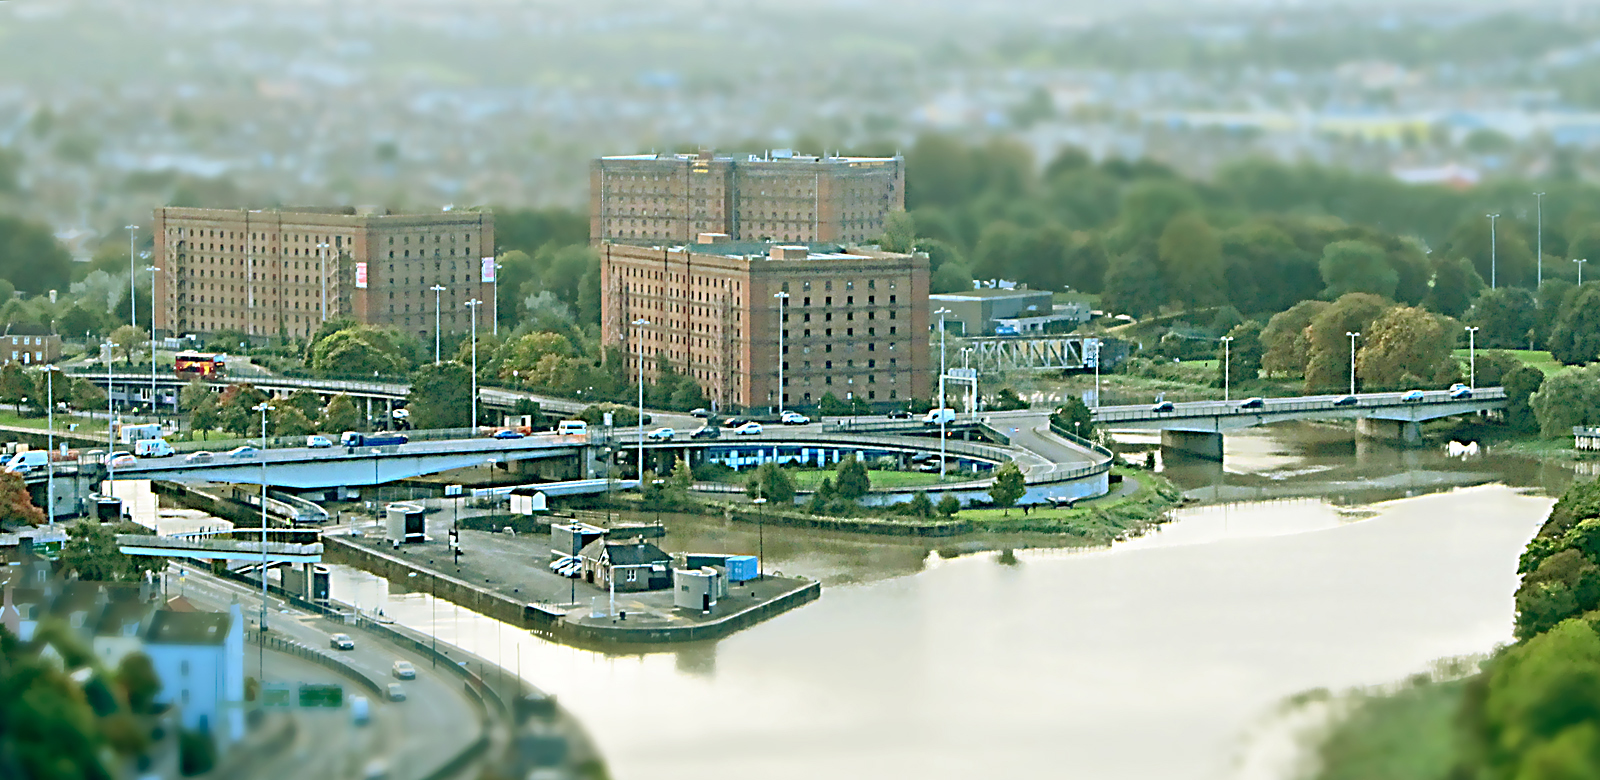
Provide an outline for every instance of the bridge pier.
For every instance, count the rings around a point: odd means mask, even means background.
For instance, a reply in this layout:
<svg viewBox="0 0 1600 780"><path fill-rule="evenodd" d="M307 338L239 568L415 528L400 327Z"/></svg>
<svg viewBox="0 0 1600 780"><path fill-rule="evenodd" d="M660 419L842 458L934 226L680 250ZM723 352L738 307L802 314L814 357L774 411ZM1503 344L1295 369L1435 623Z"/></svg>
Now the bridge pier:
<svg viewBox="0 0 1600 780"><path fill-rule="evenodd" d="M1183 453L1195 457L1219 462L1223 460L1223 434L1214 432L1190 431L1165 429L1161 433L1161 445L1164 450Z"/></svg>
<svg viewBox="0 0 1600 780"><path fill-rule="evenodd" d="M1414 421L1381 419L1366 417L1357 418L1356 430L1358 436L1395 442L1407 446L1418 446L1423 443L1419 423Z"/></svg>

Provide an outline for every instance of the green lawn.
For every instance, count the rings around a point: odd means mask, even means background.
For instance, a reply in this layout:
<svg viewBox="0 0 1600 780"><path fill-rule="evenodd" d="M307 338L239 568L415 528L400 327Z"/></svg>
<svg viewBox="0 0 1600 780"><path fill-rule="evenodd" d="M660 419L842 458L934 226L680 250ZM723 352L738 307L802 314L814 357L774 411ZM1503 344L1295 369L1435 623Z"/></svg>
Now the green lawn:
<svg viewBox="0 0 1600 780"><path fill-rule="evenodd" d="M57 414L54 421L56 431L62 433L69 432L69 425L76 423L78 427L75 432L104 431L106 426L102 420L80 417L75 415ZM42 431L47 428L48 419L44 416L36 417L24 417L19 415L12 409L0 409L0 425L37 429Z"/></svg>
<svg viewBox="0 0 1600 780"><path fill-rule="evenodd" d="M1568 368L1555 360L1548 351L1534 350L1500 350L1515 358L1524 364L1538 369L1548 376ZM1456 349L1453 354L1464 363L1470 359L1470 349Z"/></svg>

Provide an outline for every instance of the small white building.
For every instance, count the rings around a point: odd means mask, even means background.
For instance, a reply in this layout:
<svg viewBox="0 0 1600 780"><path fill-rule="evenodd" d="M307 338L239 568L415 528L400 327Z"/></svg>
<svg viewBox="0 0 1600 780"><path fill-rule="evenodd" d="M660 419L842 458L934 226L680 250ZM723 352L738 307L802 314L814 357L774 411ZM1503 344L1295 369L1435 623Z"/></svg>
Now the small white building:
<svg viewBox="0 0 1600 780"><path fill-rule="evenodd" d="M719 598L727 595L727 579L717 567L705 566L697 569L674 569L674 607L705 612L715 607Z"/></svg>
<svg viewBox="0 0 1600 780"><path fill-rule="evenodd" d="M180 710L181 723L188 729L206 730L229 741L235 741L243 737L243 619L239 604L233 604L228 613L156 611L145 633L145 651L163 685L155 700L173 705Z"/></svg>

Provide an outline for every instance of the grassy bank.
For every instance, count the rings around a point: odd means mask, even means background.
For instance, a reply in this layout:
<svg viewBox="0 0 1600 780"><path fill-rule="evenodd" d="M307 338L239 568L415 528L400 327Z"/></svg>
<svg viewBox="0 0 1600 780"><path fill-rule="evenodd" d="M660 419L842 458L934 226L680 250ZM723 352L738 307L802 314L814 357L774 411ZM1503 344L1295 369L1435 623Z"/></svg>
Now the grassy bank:
<svg viewBox="0 0 1600 780"><path fill-rule="evenodd" d="M1318 770L1314 780L1403 780L1450 777L1461 751L1457 724L1466 680L1434 683L1423 676L1398 691L1381 695L1360 693L1341 703L1343 712L1317 749Z"/></svg>

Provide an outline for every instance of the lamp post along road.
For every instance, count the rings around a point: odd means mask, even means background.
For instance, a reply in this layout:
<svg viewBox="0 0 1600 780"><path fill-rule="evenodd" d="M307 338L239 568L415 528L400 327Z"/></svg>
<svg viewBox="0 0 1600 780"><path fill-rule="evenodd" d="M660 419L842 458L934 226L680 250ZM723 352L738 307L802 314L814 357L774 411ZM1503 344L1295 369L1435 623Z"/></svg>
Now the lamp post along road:
<svg viewBox="0 0 1600 780"><path fill-rule="evenodd" d="M1356 351L1355 343L1357 338L1361 336L1361 332L1347 332L1346 334L1350 339L1350 366L1349 395L1355 395L1355 383L1356 363L1355 359Z"/></svg>
<svg viewBox="0 0 1600 780"><path fill-rule="evenodd" d="M106 493L114 496L114 466L115 438L113 387L114 342L108 340L105 344L107 355L107 413L108 445L106 457L107 474Z"/></svg>
<svg viewBox="0 0 1600 780"><path fill-rule="evenodd" d="M945 383L946 363L945 315L952 311L946 308L941 308L934 313L939 315L940 353L939 392L938 416L940 423L940 480L944 481L946 473L946 416L944 412L946 405Z"/></svg>
<svg viewBox="0 0 1600 780"><path fill-rule="evenodd" d="M446 288L437 284L430 288L435 294L435 365L439 366L441 362L440 339L440 295Z"/></svg>
<svg viewBox="0 0 1600 780"><path fill-rule="evenodd" d="M475 432L478 425L478 416L477 412L478 404L477 353L476 332L478 307L482 304L481 300L474 298L464 304L472 309L471 326L471 338L472 342L471 353L471 421L470 426Z"/></svg>
<svg viewBox="0 0 1600 780"><path fill-rule="evenodd" d="M129 296L130 310L130 324L136 327L137 321L134 284L135 278L135 262L137 255L135 247L137 225L127 225L126 228L129 232L130 264Z"/></svg>
<svg viewBox="0 0 1600 780"><path fill-rule="evenodd" d="M1537 263L1536 290L1542 286L1542 198L1546 193L1541 192L1534 193L1536 200L1536 245Z"/></svg>
<svg viewBox="0 0 1600 780"><path fill-rule="evenodd" d="M1224 347L1224 376L1225 402L1231 401L1230 390L1230 348L1231 342L1236 337L1224 336L1220 338Z"/></svg>
<svg viewBox="0 0 1600 780"><path fill-rule="evenodd" d="M781 421L784 410L784 334L786 326L784 315L785 302L789 297L789 293L780 291L774 295L778 302L778 353L777 357L778 369L777 410Z"/></svg>
<svg viewBox="0 0 1600 780"><path fill-rule="evenodd" d="M644 383L644 347L643 328L652 324L647 320L641 318L633 321L636 331L637 346L638 402L638 417L637 421L638 435L638 477L642 483L644 472L644 423L643 419Z"/></svg>
<svg viewBox="0 0 1600 780"><path fill-rule="evenodd" d="M267 628L268 568L267 549L267 487L265 450L267 446L267 412L276 409L264 400L252 409L261 413L261 427L263 446L259 456L261 460L261 488L260 499L261 503L260 530L261 552L261 603L259 615L259 628L264 641ZM264 681L264 653L257 660Z"/></svg>
<svg viewBox="0 0 1600 780"><path fill-rule="evenodd" d="M1577 274L1577 282L1580 287L1582 284L1582 274L1583 264L1587 262L1587 259L1574 259L1578 269Z"/></svg>
<svg viewBox="0 0 1600 780"><path fill-rule="evenodd" d="M1486 215L1490 219L1491 234L1491 289L1496 289L1497 285L1496 220L1500 215L1497 213Z"/></svg>
<svg viewBox="0 0 1600 780"><path fill-rule="evenodd" d="M1467 326L1465 329L1469 336L1469 388L1475 389L1475 334L1480 328L1476 326Z"/></svg>

